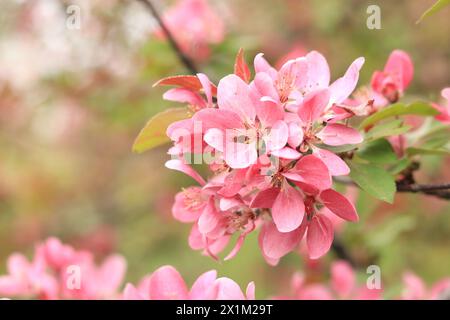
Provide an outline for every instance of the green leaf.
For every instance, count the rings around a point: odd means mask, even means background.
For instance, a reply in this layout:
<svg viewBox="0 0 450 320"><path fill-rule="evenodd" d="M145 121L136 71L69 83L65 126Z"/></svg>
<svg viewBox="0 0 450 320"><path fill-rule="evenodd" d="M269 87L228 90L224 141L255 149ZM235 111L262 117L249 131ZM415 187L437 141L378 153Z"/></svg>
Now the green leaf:
<svg viewBox="0 0 450 320"><path fill-rule="evenodd" d="M389 136L393 136L402 134L410 130L412 128L409 126L404 124L402 120L398 119L393 121L381 124L374 127L368 132L365 135L365 141L370 141L378 139Z"/></svg>
<svg viewBox="0 0 450 320"><path fill-rule="evenodd" d="M450 155L450 150L448 149L441 148L437 149L433 149L421 148L411 147L406 149L406 151L409 156L418 155Z"/></svg>
<svg viewBox="0 0 450 320"><path fill-rule="evenodd" d="M319 144L317 147L331 151L334 153L342 153L350 151L357 149L358 145L350 145L350 144L338 146L331 146L323 144Z"/></svg>
<svg viewBox="0 0 450 320"><path fill-rule="evenodd" d="M190 115L187 108L172 108L161 112L155 115L149 120L145 126L141 131L135 140L132 148L133 152L141 153L145 151L166 143L170 141L166 134L167 127L174 122L185 119L190 118Z"/></svg>
<svg viewBox="0 0 450 320"><path fill-rule="evenodd" d="M427 149L438 149L445 146L449 143L450 131L450 127L445 126L443 127L438 127L433 129L419 139L414 145L414 147L422 148Z"/></svg>
<svg viewBox="0 0 450 320"><path fill-rule="evenodd" d="M424 19L436 13L441 10L446 6L450 4L450 0L438 0L429 8L425 11L416 23L419 23Z"/></svg>
<svg viewBox="0 0 450 320"><path fill-rule="evenodd" d="M439 112L434 108L430 105L424 102L415 102L408 105L401 103L397 103L383 109L379 111L368 117L361 123L360 128L366 128L384 119L396 116L412 114L410 115L417 115L430 116L437 115Z"/></svg>
<svg viewBox="0 0 450 320"><path fill-rule="evenodd" d="M411 164L411 160L407 158L403 158L395 163L392 167L389 168L389 172L393 175L397 175L398 174L407 168Z"/></svg>
<svg viewBox="0 0 450 320"><path fill-rule="evenodd" d="M396 186L394 178L391 174L382 168L371 164L356 163L352 161L348 163L351 170L350 175L353 181L365 191L376 198L389 203L393 203Z"/></svg>
<svg viewBox="0 0 450 320"><path fill-rule="evenodd" d="M368 161L372 163L379 164L388 164L397 161L397 158L391 145L386 139L380 139L373 141L363 145L363 146L357 153L359 157Z"/></svg>

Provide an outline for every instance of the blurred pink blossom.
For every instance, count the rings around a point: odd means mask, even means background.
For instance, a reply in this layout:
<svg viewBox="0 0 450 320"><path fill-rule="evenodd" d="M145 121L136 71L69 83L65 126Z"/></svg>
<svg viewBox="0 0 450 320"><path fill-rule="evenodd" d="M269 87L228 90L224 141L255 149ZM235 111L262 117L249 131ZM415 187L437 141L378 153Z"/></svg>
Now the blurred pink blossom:
<svg viewBox="0 0 450 320"><path fill-rule="evenodd" d="M217 272L213 270L206 272L199 277L189 289L179 272L173 266L162 266L150 275L143 278L137 287L131 284L127 284L123 293L123 299L128 300L247 300L255 300L255 287L253 282L249 283L245 295L241 290L238 284L228 278L217 278Z"/></svg>
<svg viewBox="0 0 450 320"><path fill-rule="evenodd" d="M223 41L225 34L225 26L221 16L218 15L210 5L207 0L178 0L175 5L165 12L162 18L165 24L172 34L183 51L195 60L204 60L208 58L210 54L210 50L209 45L213 44L217 44ZM162 30L156 30L156 36L163 38L164 36Z"/></svg>

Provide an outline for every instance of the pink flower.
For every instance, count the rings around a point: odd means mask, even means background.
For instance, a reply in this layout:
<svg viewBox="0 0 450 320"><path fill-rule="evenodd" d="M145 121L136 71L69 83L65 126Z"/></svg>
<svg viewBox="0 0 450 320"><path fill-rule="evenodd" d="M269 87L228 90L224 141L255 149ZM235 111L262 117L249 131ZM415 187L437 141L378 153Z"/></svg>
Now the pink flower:
<svg viewBox="0 0 450 320"><path fill-rule="evenodd" d="M57 299L58 283L52 276L46 273L46 267L45 262L41 257L37 256L34 260L30 262L22 254L16 253L10 256L7 261L7 275L0 276L0 295L7 297L36 297L42 299Z"/></svg>
<svg viewBox="0 0 450 320"><path fill-rule="evenodd" d="M435 103L433 103L434 108L435 108L441 113L435 117L437 120L445 124L450 124L450 87L447 88L443 89L441 92L442 97L446 100L446 105L442 105L442 106Z"/></svg>
<svg viewBox="0 0 450 320"><path fill-rule="evenodd" d="M242 245L247 234L255 229L255 215L242 200L237 194L240 190L239 178L234 174L239 172L234 172L230 175L223 175L206 184L200 176L188 165L179 160L173 160L167 161L166 166L173 169L186 173L198 181L204 188L192 187L187 189L177 195L175 203L172 209L173 216L182 222L194 222L189 239L189 244L193 250L203 250L203 253L212 257L218 259L216 255L222 251L228 243L232 234L236 232L242 232L230 254L225 259L230 259L238 252ZM224 185L230 176L235 180L232 184ZM238 186L237 190L234 185Z"/></svg>
<svg viewBox="0 0 450 320"><path fill-rule="evenodd" d="M427 289L426 284L418 276L411 272L406 272L403 276L403 280L404 288L402 294L402 299L409 300L420 300L427 299L434 300L439 299L448 300L450 293L450 278L446 278L439 281L432 286L431 289Z"/></svg>
<svg viewBox="0 0 450 320"><path fill-rule="evenodd" d="M272 264L276 264L281 257L295 249L306 234L306 241L308 253L311 259L318 259L330 250L333 239L333 224L326 215L317 210L318 205L324 206L330 211L341 218L350 221L357 221L358 217L355 209L352 203L339 193L331 189L327 189L314 195L310 195L304 191L305 200L300 200L303 206L303 214L300 221L292 219L290 215L283 214L283 210L276 214L277 207L273 204L272 211L274 223L266 223L260 233L260 245L265 257L269 258L268 263ZM291 198L289 201L285 200L284 205L284 209L299 215L298 211L292 208L294 206ZM277 225L277 215L283 215L283 219L290 219L286 222L283 220L282 228L279 227L280 221Z"/></svg>
<svg viewBox="0 0 450 320"><path fill-rule="evenodd" d="M372 77L371 84L373 91L381 95L391 103L396 102L403 95L404 91L409 85L413 77L414 68L410 57L406 52L399 50L395 50L390 54L383 71L375 71Z"/></svg>
<svg viewBox="0 0 450 320"><path fill-rule="evenodd" d="M247 300L251 300L255 299L255 287L253 282L249 283L245 295L241 290L238 284L228 278L217 278L217 273L214 269L201 275L194 283L190 290L179 273L173 266L163 266L144 278L136 288L131 284L127 284L123 293L123 299L128 300Z"/></svg>
<svg viewBox="0 0 450 320"><path fill-rule="evenodd" d="M163 15L163 20L179 44L184 52L193 58L199 60L203 60L209 57L210 53L209 45L222 42L225 34L225 27L222 18L211 7L206 0L178 0L178 2ZM164 36L160 30L156 33L160 37Z"/></svg>
<svg viewBox="0 0 450 320"><path fill-rule="evenodd" d="M211 108L215 106L213 102L213 94L216 94L217 89L210 81L206 75L200 73L195 76L181 76L165 78L157 82L154 86L161 85L175 85L179 87L167 91L162 97L166 100L187 104L187 108L186 113L194 113L205 108ZM177 155L181 157L188 153L201 154L206 145L203 141L203 134L201 125L197 126L191 118L178 121L171 124L167 129L166 134L172 140L174 144L168 153L171 155Z"/></svg>
<svg viewBox="0 0 450 320"><path fill-rule="evenodd" d="M364 58L360 57L353 62L343 76L330 85L330 72L328 64L325 58L319 52L312 51L306 55L307 56L287 61L277 72L263 57L261 53L256 56L254 61L255 73L255 86L261 94L271 100L285 103L292 99L297 103L301 103L304 97L313 92L325 89L329 89L329 103L326 107L330 108L334 104L341 104L348 98L355 88L359 77L359 72L364 62Z"/></svg>
<svg viewBox="0 0 450 320"><path fill-rule="evenodd" d="M275 107L264 105L264 102L258 101L252 87L247 84L239 77L235 75L228 75L219 82L217 94L218 109L205 109L198 112L194 115L193 120L201 122L205 131L204 139L207 144L223 154L225 162L233 169L246 168L256 163L261 148L259 143L264 143L265 147L263 154L278 150L286 145L288 137L288 128L283 119L283 111Z"/></svg>
<svg viewBox="0 0 450 320"><path fill-rule="evenodd" d="M193 222L197 220L201 215L204 209L207 204L209 197L205 195L202 191L200 187L189 187L180 192L176 195L174 204L172 208L172 211L174 218L182 222Z"/></svg>

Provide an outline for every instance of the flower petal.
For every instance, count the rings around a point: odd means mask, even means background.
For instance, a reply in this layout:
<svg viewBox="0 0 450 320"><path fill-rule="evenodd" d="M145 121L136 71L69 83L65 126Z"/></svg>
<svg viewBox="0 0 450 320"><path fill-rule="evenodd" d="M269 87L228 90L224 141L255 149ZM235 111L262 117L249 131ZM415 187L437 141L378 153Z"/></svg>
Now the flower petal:
<svg viewBox="0 0 450 320"><path fill-rule="evenodd" d="M273 150L277 150L282 148L287 144L289 132L289 129L287 125L284 121L278 120L280 121L275 122L273 126L270 130L270 133L264 137L264 138L266 145L267 152L269 152Z"/></svg>
<svg viewBox="0 0 450 320"><path fill-rule="evenodd" d="M261 98L264 97L269 97L274 101L279 101L279 98L278 93L274 84L274 79L268 74L264 72L258 72L260 73L256 73L255 77L251 85L250 86L258 93Z"/></svg>
<svg viewBox="0 0 450 320"><path fill-rule="evenodd" d="M225 151L224 150L225 140L225 135L223 131L219 129L215 128L211 128L206 131L206 132L203 139L208 145L221 152Z"/></svg>
<svg viewBox="0 0 450 320"><path fill-rule="evenodd" d="M204 206L203 201L199 202L203 199L200 197L192 197L194 194L196 196L201 194L201 188L197 187L190 187L176 194L174 203L172 207L172 214L175 219L182 222L192 222L197 221L202 212ZM190 205L193 202L196 204L194 206ZM189 205L186 205L187 202Z"/></svg>
<svg viewBox="0 0 450 320"><path fill-rule="evenodd" d="M230 128L244 128L244 125L238 113L230 110L219 109L213 108L207 108L201 110L194 114L191 120L199 122L200 126L199 127L203 128L204 132L211 128L223 130L223 131Z"/></svg>
<svg viewBox="0 0 450 320"><path fill-rule="evenodd" d="M361 68L364 63L364 58L360 57L355 60L349 67L344 76L338 79L330 85L329 90L330 88L330 100L334 103L341 103L348 98L355 88L357 84L359 77L359 72Z"/></svg>
<svg viewBox="0 0 450 320"><path fill-rule="evenodd" d="M212 107L212 85L209 79L206 75L202 73L198 73L197 76L202 85L208 103L208 107Z"/></svg>
<svg viewBox="0 0 450 320"><path fill-rule="evenodd" d="M389 57L384 68L384 72L392 75L399 80L398 84L400 87L400 91L404 91L408 86L412 80L414 71L414 67L411 59L409 55L405 52L397 49L392 52Z"/></svg>
<svg viewBox="0 0 450 320"><path fill-rule="evenodd" d="M358 221L359 217L353 204L343 195L336 191L332 189L327 189L329 190L322 191L319 196L322 203L331 211L335 214L343 219L350 221Z"/></svg>
<svg viewBox="0 0 450 320"><path fill-rule="evenodd" d="M190 166L186 164L182 161L179 159L171 159L173 160L168 160L165 164L166 167L170 169L179 171L184 173L188 175L198 182L200 185L204 185L205 183L204 179Z"/></svg>
<svg viewBox="0 0 450 320"><path fill-rule="evenodd" d="M302 127L296 122L290 122L288 126L289 126L289 133L288 144L293 148L297 148L303 141L304 135Z"/></svg>
<svg viewBox="0 0 450 320"><path fill-rule="evenodd" d="M272 208L273 205L277 197L280 192L280 188L279 188L271 187L273 188L268 188L261 191L253 198L250 204L251 209L252 208Z"/></svg>
<svg viewBox="0 0 450 320"><path fill-rule="evenodd" d="M123 300L144 300L144 297L139 293L138 289L133 286L132 284L128 283L125 287L122 297Z"/></svg>
<svg viewBox="0 0 450 320"><path fill-rule="evenodd" d="M246 289L246 296L247 300L255 300L255 285L253 281L249 283Z"/></svg>
<svg viewBox="0 0 450 320"><path fill-rule="evenodd" d="M223 277L216 280L216 285L218 286L218 290L216 299L219 300L245 300L245 297L241 289L237 283L232 280L228 278Z"/></svg>
<svg viewBox="0 0 450 320"><path fill-rule="evenodd" d="M358 144L362 142L363 138L361 134L355 129L346 126L342 124L328 124L325 128L320 131L316 136L320 138L325 144L333 146L338 146L348 144Z"/></svg>
<svg viewBox="0 0 450 320"><path fill-rule="evenodd" d="M308 76L309 88L314 89L323 88L328 87L330 80L330 72L328 64L324 56L316 51L310 51L306 56L308 67Z"/></svg>
<svg viewBox="0 0 450 320"><path fill-rule="evenodd" d="M355 273L353 269L349 263L345 261L336 261L331 266L331 285L334 291L343 299L349 298L355 288L356 282L356 278Z"/></svg>
<svg viewBox="0 0 450 320"><path fill-rule="evenodd" d="M267 96L260 98L262 99L256 107L256 111L259 119L263 127L271 127L278 121L282 120L284 116L284 112L282 106L271 100Z"/></svg>
<svg viewBox="0 0 450 320"><path fill-rule="evenodd" d="M260 53L255 56L254 61L254 65L255 73L258 73L263 72L269 74L274 80L278 72L267 62L267 60L263 57L263 53Z"/></svg>
<svg viewBox="0 0 450 320"><path fill-rule="evenodd" d="M271 151L271 155L275 156L279 158L291 160L299 159L301 157L301 153L300 153L294 149L288 147L284 147L284 148L277 150L275 150Z"/></svg>
<svg viewBox="0 0 450 320"><path fill-rule="evenodd" d="M205 207L198 221L198 228L200 233L205 234L212 231L218 224L220 219L220 215L217 211L215 207L214 201L212 198L207 205Z"/></svg>
<svg viewBox="0 0 450 320"><path fill-rule="evenodd" d="M322 90L315 91L307 94L302 103L298 109L298 115L305 125L310 126L312 125L312 123L319 119L319 118L327 106L330 98L330 94L328 89L320 89Z"/></svg>
<svg viewBox="0 0 450 320"><path fill-rule="evenodd" d="M187 89L181 88L174 88L176 89L171 89L164 93L163 95L163 99L171 101L174 101L183 103L187 103L191 105L197 106L204 107L206 106L205 102L199 94Z"/></svg>
<svg viewBox="0 0 450 320"><path fill-rule="evenodd" d="M307 245L309 257L311 259L317 259L319 258L328 252L332 244L334 231L333 230L333 226L330 220L325 216L320 214L316 214L312 219L308 227L307 236Z"/></svg>
<svg viewBox="0 0 450 320"><path fill-rule="evenodd" d="M305 210L303 199L300 193L286 182L285 182L282 188L273 205L272 210L272 214L273 220L277 227L280 232L289 232L294 230L298 228L302 222Z"/></svg>
<svg viewBox="0 0 450 320"><path fill-rule="evenodd" d="M338 156L332 152L324 149L315 148L313 151L313 154L320 158L325 164L328 168L332 176L336 176L347 175L350 173L350 169L346 163Z"/></svg>
<svg viewBox="0 0 450 320"><path fill-rule="evenodd" d="M418 276L411 272L407 272L403 274L403 281L404 289L402 294L402 298L406 300L411 300L426 299L426 287L424 282Z"/></svg>
<svg viewBox="0 0 450 320"><path fill-rule="evenodd" d="M216 291L212 288L214 287L214 283L217 277L217 273L215 270L211 270L202 274L193 284L189 293L189 300L208 300L215 299Z"/></svg>
<svg viewBox="0 0 450 320"><path fill-rule="evenodd" d="M251 122L254 121L256 114L255 106L251 97L250 87L239 77L233 74L231 74L221 79L218 85L218 91L217 96L219 109L233 111L240 115L241 119Z"/></svg>
<svg viewBox="0 0 450 320"><path fill-rule="evenodd" d="M290 180L301 182L312 186L320 190L327 189L331 187L332 183L331 177L327 167L323 161L317 157L313 155L308 155L301 158L297 163L294 168L285 173L284 176Z"/></svg>
<svg viewBox="0 0 450 320"><path fill-rule="evenodd" d="M306 229L306 224L303 224L298 228L293 231L284 233L279 231L276 226L273 222L268 222L263 225L264 231L262 241L262 250L267 257L274 259L278 259L282 257L290 252L295 249L302 239L305 233Z"/></svg>
<svg viewBox="0 0 450 320"><path fill-rule="evenodd" d="M175 268L171 266L163 266L156 270L152 275L150 279L150 296L152 300L184 300L188 298L188 290L186 285L184 281L181 276Z"/></svg>

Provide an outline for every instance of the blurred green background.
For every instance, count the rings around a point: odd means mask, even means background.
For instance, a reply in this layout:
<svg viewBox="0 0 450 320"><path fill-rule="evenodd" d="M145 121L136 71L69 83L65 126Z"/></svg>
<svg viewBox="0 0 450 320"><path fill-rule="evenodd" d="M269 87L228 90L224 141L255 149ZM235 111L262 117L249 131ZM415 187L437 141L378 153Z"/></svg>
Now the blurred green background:
<svg viewBox="0 0 450 320"><path fill-rule="evenodd" d="M152 35L156 23L140 3L132 0L70 1L46 0L24 1L2 0L0 19L0 271L4 271L6 258L13 251L31 252L35 243L51 235L80 248L90 249L100 257L115 251L124 254L129 264L127 281L135 281L163 264L173 264L190 283L200 274L212 268L244 285L251 280L256 281L258 298L279 292L288 285L291 273L309 267L308 274L313 277L328 273L328 262L335 258L332 252L319 262L305 262L301 255L289 254L276 269L268 266L261 257L255 232L251 235L236 258L224 263L218 263L191 250L186 242L190 227L174 220L170 213L173 197L180 188L194 184L192 180L164 167L167 146L139 155L130 152L133 140L150 116L174 104L162 100L163 89L151 87L155 81L165 76L187 73L168 44ZM267 59L274 63L295 47L322 52L328 59L333 79L341 75L357 56L366 57L359 84L367 84L374 69L382 69L389 53L398 47L410 53L415 64L415 76L406 98L420 97L438 102L440 90L450 84L449 8L416 25L415 21L434 1L393 1L335 0L319 1L217 0L210 2L224 20L227 32L224 42L213 46L209 59L196 63L214 82L233 70L234 56L240 47L244 48L249 64L257 52L264 52ZM395 296L403 270L412 270L429 282L450 275L450 207L448 203L429 197L407 194L397 194L394 206L381 203L361 192L357 203L361 221L356 224L347 224L339 237L363 267L372 263L381 265L383 281L390 294ZM417 180L421 182L450 181L450 160L430 156L425 158ZM71 30L66 27L66 9L71 3L81 6L81 30ZM375 4L381 7L381 31L366 28L367 6ZM166 10L174 1L154 1L160 11Z"/></svg>

